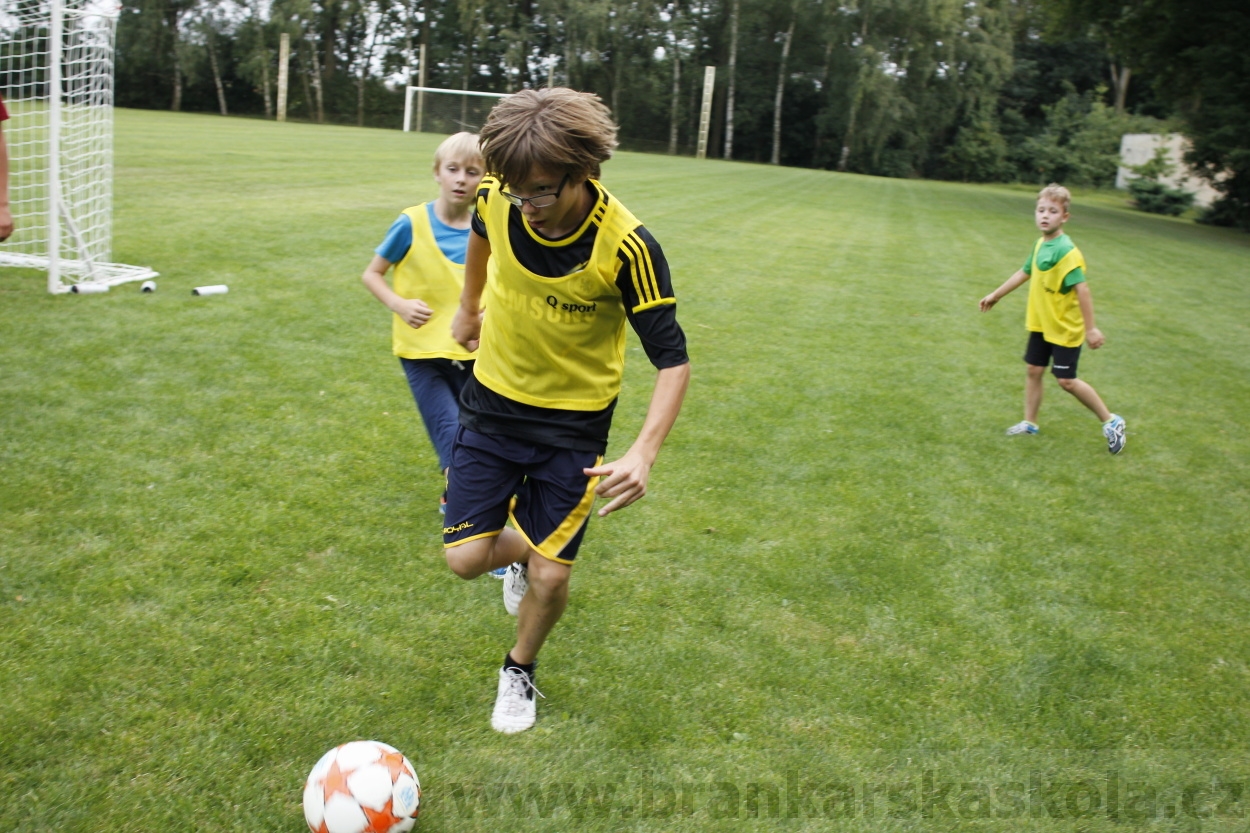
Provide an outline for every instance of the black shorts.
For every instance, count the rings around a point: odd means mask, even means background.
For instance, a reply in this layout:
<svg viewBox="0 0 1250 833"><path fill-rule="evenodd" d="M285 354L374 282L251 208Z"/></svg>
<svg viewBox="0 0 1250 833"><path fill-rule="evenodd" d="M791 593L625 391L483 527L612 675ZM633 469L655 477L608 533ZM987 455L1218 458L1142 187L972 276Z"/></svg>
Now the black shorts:
<svg viewBox="0 0 1250 833"><path fill-rule="evenodd" d="M498 535L509 519L531 548L547 559L565 564L573 564L594 504L599 477L588 477L583 470L601 464L601 454L543 445L508 437L479 433L461 426L456 435L449 474L444 532L444 548L450 548L476 539Z"/></svg>
<svg viewBox="0 0 1250 833"><path fill-rule="evenodd" d="M1028 365L1044 367L1051 363L1051 373L1058 379L1077 379L1077 368L1082 347L1066 347L1047 342L1041 332L1031 331L1023 359Z"/></svg>

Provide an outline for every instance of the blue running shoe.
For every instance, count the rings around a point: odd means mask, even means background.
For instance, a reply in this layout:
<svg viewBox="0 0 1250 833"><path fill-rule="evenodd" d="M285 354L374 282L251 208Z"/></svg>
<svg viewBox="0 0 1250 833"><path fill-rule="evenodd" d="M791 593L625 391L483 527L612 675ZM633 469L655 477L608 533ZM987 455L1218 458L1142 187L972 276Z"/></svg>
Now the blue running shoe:
<svg viewBox="0 0 1250 833"><path fill-rule="evenodd" d="M1035 424L1026 420L1018 423L1008 428L1005 433L1009 436L1022 435L1034 435L1039 433L1040 428Z"/></svg>

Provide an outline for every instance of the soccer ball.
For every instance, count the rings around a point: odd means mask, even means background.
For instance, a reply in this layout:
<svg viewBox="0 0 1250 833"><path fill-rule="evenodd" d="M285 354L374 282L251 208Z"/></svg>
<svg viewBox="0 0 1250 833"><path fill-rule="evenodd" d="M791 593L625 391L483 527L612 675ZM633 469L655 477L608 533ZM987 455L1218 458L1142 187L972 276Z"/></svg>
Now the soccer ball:
<svg viewBox="0 0 1250 833"><path fill-rule="evenodd" d="M375 741L354 741L330 750L314 766L304 787L303 804L305 818L312 833L402 833L412 828L419 813L421 790L415 770L410 761L394 747Z"/></svg>

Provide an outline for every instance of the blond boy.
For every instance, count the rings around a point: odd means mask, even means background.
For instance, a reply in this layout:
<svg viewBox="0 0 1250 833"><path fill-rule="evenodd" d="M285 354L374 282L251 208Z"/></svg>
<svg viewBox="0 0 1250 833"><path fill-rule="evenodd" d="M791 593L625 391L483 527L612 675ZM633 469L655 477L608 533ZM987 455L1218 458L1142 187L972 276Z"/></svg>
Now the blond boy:
<svg viewBox="0 0 1250 833"><path fill-rule="evenodd" d="M1010 427L1006 433L1013 436L1039 434L1037 419L1043 392L1043 377L1048 363L1060 387L1075 397L1099 418L1110 453L1118 454L1125 446L1125 420L1109 411L1094 388L1076 376L1082 342L1088 341L1090 349L1099 349L1106 340L1096 325L1092 299L1085 277L1083 256L1063 230L1070 216L1071 195L1066 188L1052 183L1040 191L1035 210L1035 222L1042 235L1035 244L1023 267L978 303L982 312L987 312L1003 297L1026 282L1030 282L1026 327L1030 334L1024 357L1027 366L1024 420Z"/></svg>
<svg viewBox="0 0 1250 833"><path fill-rule="evenodd" d="M435 152L433 174L440 193L436 200L407 208L392 225L361 278L364 284L392 313L392 351L398 357L444 474L450 465L452 444L458 424L458 397L471 372L473 354L451 337L450 329L464 283L464 266L476 193L485 170L477 135L462 132L446 138ZM387 283L386 274L394 266L393 287ZM445 494L440 500L440 511L445 511Z"/></svg>

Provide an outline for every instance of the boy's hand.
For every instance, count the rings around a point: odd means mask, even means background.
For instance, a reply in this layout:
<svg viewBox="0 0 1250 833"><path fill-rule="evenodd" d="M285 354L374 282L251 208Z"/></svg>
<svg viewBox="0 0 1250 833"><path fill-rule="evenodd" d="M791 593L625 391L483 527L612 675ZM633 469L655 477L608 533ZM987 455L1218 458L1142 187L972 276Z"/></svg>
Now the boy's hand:
<svg viewBox="0 0 1250 833"><path fill-rule="evenodd" d="M433 314L433 310L420 299L400 299L393 310L407 325L415 329L425 325Z"/></svg>
<svg viewBox="0 0 1250 833"><path fill-rule="evenodd" d="M456 312L451 327L452 335L455 341L471 351L478 350L483 312L468 313L462 305Z"/></svg>
<svg viewBox="0 0 1250 833"><path fill-rule="evenodd" d="M641 454L631 450L618 460L582 470L587 476L603 478L595 489L596 496L613 498L607 505L598 510L597 514L602 517L631 504L645 495L651 466L646 461Z"/></svg>
<svg viewBox="0 0 1250 833"><path fill-rule="evenodd" d="M1099 349L1105 342L1105 338L1099 329L1095 327L1087 331L1086 336L1086 341L1091 349Z"/></svg>
<svg viewBox="0 0 1250 833"><path fill-rule="evenodd" d="M991 310L998 300L994 295L994 293L991 293L980 300L979 307L981 312L987 312Z"/></svg>

